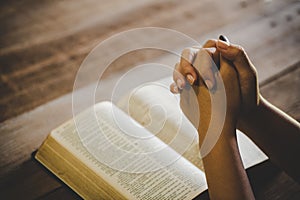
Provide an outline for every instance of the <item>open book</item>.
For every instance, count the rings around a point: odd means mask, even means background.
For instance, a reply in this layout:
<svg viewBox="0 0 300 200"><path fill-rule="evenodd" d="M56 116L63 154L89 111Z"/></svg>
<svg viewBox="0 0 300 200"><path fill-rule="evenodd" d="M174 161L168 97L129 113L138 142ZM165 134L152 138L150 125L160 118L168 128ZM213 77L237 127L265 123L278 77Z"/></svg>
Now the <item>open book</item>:
<svg viewBox="0 0 300 200"><path fill-rule="evenodd" d="M192 199L208 188L206 182L203 166L199 154L197 131L187 119L181 113L177 98L168 91L168 80L163 80L158 83L148 83L134 90L118 102L117 106L111 102L106 101L98 103L94 106L84 111L72 119L53 130L39 149L35 157L40 162L82 197L86 199ZM238 141L244 166L247 168L268 159L246 136L238 131Z"/></svg>

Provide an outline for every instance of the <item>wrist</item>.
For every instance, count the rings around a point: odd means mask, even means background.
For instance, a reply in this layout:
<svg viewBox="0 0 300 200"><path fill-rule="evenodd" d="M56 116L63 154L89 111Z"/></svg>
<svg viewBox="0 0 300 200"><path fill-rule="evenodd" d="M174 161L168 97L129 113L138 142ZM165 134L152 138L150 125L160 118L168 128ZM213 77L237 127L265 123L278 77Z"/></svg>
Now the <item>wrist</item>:
<svg viewBox="0 0 300 200"><path fill-rule="evenodd" d="M222 130L221 136L223 136L219 138L221 139L225 139L228 140L226 139L236 138L236 130L237 124L238 118L237 120L237 115L233 115L235 116L226 117L225 120Z"/></svg>
<svg viewBox="0 0 300 200"><path fill-rule="evenodd" d="M256 117L260 116L261 111L264 109L267 103L267 100L263 98L261 94L259 94L259 96L258 100L257 105L253 106L251 109L246 112L241 112L239 118L237 122L237 127L239 130L243 130L247 125L255 123L253 122L259 118Z"/></svg>
<svg viewBox="0 0 300 200"><path fill-rule="evenodd" d="M215 138L215 142L210 145L213 145L209 151L208 153L206 148L202 149L202 146L208 144L203 144L203 140L199 141L200 153L203 158L203 162L205 166L210 159L213 162L215 162L214 159L215 158L226 152L235 147L237 142L235 125L230 123L226 123L228 124L224 124L223 128L220 134L215 134L214 136L219 138ZM231 156L231 153L227 153L230 154Z"/></svg>
<svg viewBox="0 0 300 200"><path fill-rule="evenodd" d="M200 147L207 136L209 134L210 134L209 138L213 137L217 137L219 138L215 138L218 142L224 143L224 142L236 137L236 135L237 115L229 115L227 113L225 118L221 119L222 117L217 116L213 117L213 120L207 120L212 118L205 115L205 119L201 120L200 121L198 129L199 141Z"/></svg>

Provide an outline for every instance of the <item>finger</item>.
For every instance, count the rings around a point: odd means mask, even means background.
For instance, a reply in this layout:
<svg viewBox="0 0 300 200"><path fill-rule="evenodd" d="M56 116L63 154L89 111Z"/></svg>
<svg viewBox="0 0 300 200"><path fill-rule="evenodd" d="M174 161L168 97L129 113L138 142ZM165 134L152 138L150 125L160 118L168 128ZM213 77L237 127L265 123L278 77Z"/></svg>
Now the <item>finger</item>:
<svg viewBox="0 0 300 200"><path fill-rule="evenodd" d="M222 80L224 85L226 96L227 96L227 100L232 101L236 103L238 103L242 101L241 91L238 74L236 69L233 65L232 62L221 56L220 57L220 76L222 77L221 82Z"/></svg>
<svg viewBox="0 0 300 200"><path fill-rule="evenodd" d="M200 75L201 81L199 82L204 82L208 89L210 90L214 87L215 83L215 79L214 75L212 59L211 56L212 56L211 52L208 51L202 48L202 49L198 51L197 55L193 64L195 68L196 68Z"/></svg>
<svg viewBox="0 0 300 200"><path fill-rule="evenodd" d="M203 48L214 48L212 47L216 48L216 46L217 40L215 39L210 39L208 40L204 43Z"/></svg>
<svg viewBox="0 0 300 200"><path fill-rule="evenodd" d="M255 68L245 51L241 46L218 40L217 45L217 47L221 53L222 56L231 61L232 61L235 67L238 72L240 79L247 79L252 78L249 76L256 76L257 73Z"/></svg>
<svg viewBox="0 0 300 200"><path fill-rule="evenodd" d="M198 50L199 49L191 48L187 48L182 51L180 62L180 70L179 70L183 75L188 80L191 85L195 84L194 83L197 79L198 78L195 69L192 64L197 54Z"/></svg>
<svg viewBox="0 0 300 200"><path fill-rule="evenodd" d="M217 48L218 48L222 55L222 56L231 61L232 61L237 72L239 77L241 88L242 86L242 96L246 96L250 97L247 95L247 91L256 91L256 87L257 83L257 73L255 68L244 49L241 46L229 43L228 40L224 42L225 41L218 40L217 44ZM251 98L244 98L243 100L246 105L249 100L249 102L255 100L257 100L256 93L252 93L254 94L250 94Z"/></svg>
<svg viewBox="0 0 300 200"><path fill-rule="evenodd" d="M233 65L231 64L230 66L230 61L225 58L221 56L220 57L220 74L223 80L225 86L227 82L228 83L233 83L235 79L236 81L238 74L237 76L237 71Z"/></svg>
<svg viewBox="0 0 300 200"><path fill-rule="evenodd" d="M219 38L219 40L224 41L229 43L229 39L225 36L224 35L220 35Z"/></svg>
<svg viewBox="0 0 300 200"><path fill-rule="evenodd" d="M180 64L178 63L176 63L175 68L173 72L173 79L177 86L179 90L182 90L185 86L185 78L181 72L180 73L181 68L180 70Z"/></svg>
<svg viewBox="0 0 300 200"><path fill-rule="evenodd" d="M204 43L203 48L215 48L217 49L213 52L212 56L215 63L218 68L219 68L220 62L220 54L218 49L217 48L217 40L215 39L210 39L208 40Z"/></svg>
<svg viewBox="0 0 300 200"><path fill-rule="evenodd" d="M174 94L178 94L179 92L179 90L176 84L177 83L172 83L170 86L170 91Z"/></svg>
<svg viewBox="0 0 300 200"><path fill-rule="evenodd" d="M223 56L227 59L233 62L238 70L240 70L244 72L248 72L252 70L251 68L253 68L253 65L250 60L246 53L242 47L238 45L232 44L226 41L218 40L217 45L218 50L221 52L222 56Z"/></svg>

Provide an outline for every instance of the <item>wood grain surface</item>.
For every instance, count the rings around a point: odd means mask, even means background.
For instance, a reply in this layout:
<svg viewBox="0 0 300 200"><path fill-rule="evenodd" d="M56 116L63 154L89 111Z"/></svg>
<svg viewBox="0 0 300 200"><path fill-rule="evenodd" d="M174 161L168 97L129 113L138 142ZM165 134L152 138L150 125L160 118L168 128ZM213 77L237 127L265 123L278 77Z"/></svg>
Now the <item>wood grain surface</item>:
<svg viewBox="0 0 300 200"><path fill-rule="evenodd" d="M28 199L81 199L77 195L46 169L31 157L31 152L35 151L28 149L26 155L30 155L27 159L19 158L22 162L17 165L13 164L19 162L15 161L11 163L9 162L1 168L0 194L9 199L17 199L24 196ZM291 179L291 178L269 161L267 161L247 170L248 174L257 199L291 199L296 200L300 198L300 185ZM292 66L280 74L272 78L270 78L268 83L264 83L261 89L262 95L271 102L294 117L299 121L299 117L300 107L299 108L300 98L299 86L300 82L300 62L296 65ZM197 197L197 199L208 199L208 194L206 192ZM26 141L26 137L24 137L22 141ZM17 158L15 157L11 157L12 160ZM289 102L285 100L289 98Z"/></svg>
<svg viewBox="0 0 300 200"><path fill-rule="evenodd" d="M119 32L138 27L155 26L169 28L182 32L203 43L208 37L218 37L219 34L224 33L235 42L244 46L257 66L271 66L268 70L261 70L261 76L267 76L271 73L280 71L283 66L289 66L297 61L299 49L299 3L295 1L275 1L271 13L261 1L249 0L245 5L236 0L229 0L224 3L206 0L202 1L195 0L185 1L176 0L156 1L145 0L141 1L135 0L131 1L127 0L101 1L92 0L84 1L30 1L1 1L0 14L1 29L0 34L0 92L1 96L0 103L0 122L25 112L71 91L74 83L76 73L87 54L100 42ZM139 52L125 57L112 65L106 73L109 74L132 67L136 63L143 61L148 58L157 57L157 53ZM88 78L81 83L82 87L90 83ZM107 51L114 51L116 47L112 47ZM153 38L140 38L148 40ZM175 49L181 46L174 46Z"/></svg>
<svg viewBox="0 0 300 200"><path fill-rule="evenodd" d="M275 1L270 5L264 4L262 0L249 0L245 1L231 0L225 2L214 0L191 0L187 1L173 0L120 0L106 1L102 0L72 1L46 1L21 0L19 1L0 1L0 8L0 123L0 196L9 199L80 199L77 195L32 158L31 154L36 150L51 130L72 117L72 91L76 73L84 59L98 43L121 31L148 26L155 26L173 29L184 33L202 43L209 38L215 38L224 33L232 42L240 44L245 48L258 70L262 95L271 102L300 121L300 66L299 62L300 38L300 4L298 0ZM247 170L257 198L262 199L300 199L300 186L273 164L268 161ZM176 61L164 52L145 50L143 51L134 51L122 56L109 67L102 78L104 87L100 92L98 101L109 94L111 86L127 71L138 64L156 61L172 66ZM82 110L88 105L84 97L94 86L94 80L89 79L99 67L98 63L106 57L102 54L92 68L84 72L85 78L79 81L78 90L74 92L82 97L77 109ZM188 44L179 44L170 39L165 42L165 36L154 38L142 34L135 42L146 41L161 43L166 42L179 53ZM123 46L119 44L108 49L106 53L110 54ZM199 199L208 199L208 194L204 193Z"/></svg>

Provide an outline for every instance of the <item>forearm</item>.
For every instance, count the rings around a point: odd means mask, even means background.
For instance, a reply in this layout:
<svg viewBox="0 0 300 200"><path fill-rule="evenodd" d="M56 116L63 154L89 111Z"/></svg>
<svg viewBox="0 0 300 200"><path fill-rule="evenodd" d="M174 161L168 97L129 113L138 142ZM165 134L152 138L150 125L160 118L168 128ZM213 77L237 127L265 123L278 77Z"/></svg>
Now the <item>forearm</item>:
<svg viewBox="0 0 300 200"><path fill-rule="evenodd" d="M300 126L298 122L292 118L275 107L267 101L261 97L261 102L257 109L252 113L240 120L239 125L239 129L249 136L269 157L271 160L283 169L293 178L300 183L300 159L299 155L300 149Z"/></svg>
<svg viewBox="0 0 300 200"><path fill-rule="evenodd" d="M238 148L237 143L234 124L226 121L225 125L220 137L215 145L211 151L203 158L203 162L205 170L206 178L208 183L209 193L211 199L254 199L253 193L246 173L242 163ZM200 136L206 128L200 125L199 132Z"/></svg>

